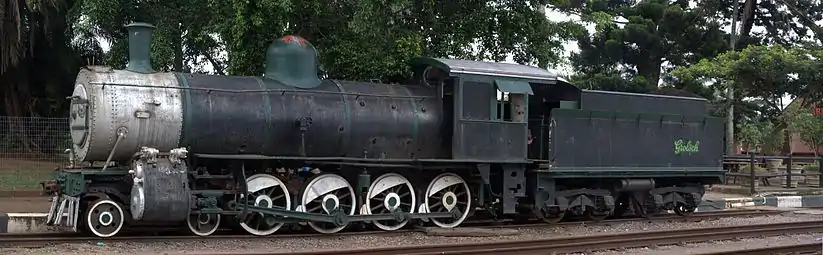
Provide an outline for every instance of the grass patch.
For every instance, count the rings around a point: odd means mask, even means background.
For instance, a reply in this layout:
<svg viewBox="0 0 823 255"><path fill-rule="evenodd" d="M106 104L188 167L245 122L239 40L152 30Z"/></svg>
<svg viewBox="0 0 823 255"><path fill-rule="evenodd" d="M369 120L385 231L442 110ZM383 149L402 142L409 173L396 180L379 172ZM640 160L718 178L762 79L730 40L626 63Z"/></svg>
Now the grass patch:
<svg viewBox="0 0 823 255"><path fill-rule="evenodd" d="M18 159L0 158L0 190L40 189L40 181L52 178L54 170L64 162L52 159Z"/></svg>

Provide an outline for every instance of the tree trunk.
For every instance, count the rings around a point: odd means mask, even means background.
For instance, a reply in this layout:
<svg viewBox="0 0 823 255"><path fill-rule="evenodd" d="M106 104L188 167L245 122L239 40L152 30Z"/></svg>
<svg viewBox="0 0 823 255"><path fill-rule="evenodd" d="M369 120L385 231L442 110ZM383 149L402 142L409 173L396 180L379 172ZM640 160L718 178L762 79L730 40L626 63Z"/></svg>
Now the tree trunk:
<svg viewBox="0 0 823 255"><path fill-rule="evenodd" d="M737 38L734 43L736 46L741 44L739 42L744 42L748 37L750 33L754 23L756 11L757 0L746 0L743 7L743 10L741 19L742 27ZM735 47L739 49L743 47Z"/></svg>
<svg viewBox="0 0 823 255"><path fill-rule="evenodd" d="M2 81L2 94L4 109L4 115L14 121L9 121L9 129L13 136L17 137L21 151L29 153L34 151L35 145L27 135L27 129L22 118L27 115L26 109L31 100L27 82L28 80L26 76L29 73L19 66L25 66L23 62L17 67L10 69L0 77L0 81Z"/></svg>
<svg viewBox="0 0 823 255"><path fill-rule="evenodd" d="M647 61L640 61L636 66L639 75L644 77L648 83L646 85L648 90L653 90L657 88L659 82L662 62L663 62L661 57L650 56L643 58L640 58Z"/></svg>
<svg viewBox="0 0 823 255"><path fill-rule="evenodd" d="M175 22L174 27L175 27L174 34L174 42L175 40L174 49L173 70L176 72L184 72L183 67L183 42L182 38L183 32L183 28L180 22Z"/></svg>
<svg viewBox="0 0 823 255"><path fill-rule="evenodd" d="M817 25L813 19L804 11L798 8L796 4L795 0L782 0L786 5L790 12L799 18L800 22L814 32L816 38L822 42L823 42L823 27Z"/></svg>

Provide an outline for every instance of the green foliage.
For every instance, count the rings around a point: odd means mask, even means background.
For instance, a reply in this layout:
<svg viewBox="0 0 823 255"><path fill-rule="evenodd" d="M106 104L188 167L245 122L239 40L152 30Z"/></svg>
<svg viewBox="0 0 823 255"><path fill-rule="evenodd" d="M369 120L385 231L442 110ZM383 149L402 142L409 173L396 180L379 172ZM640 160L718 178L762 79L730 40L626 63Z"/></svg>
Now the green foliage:
<svg viewBox="0 0 823 255"><path fill-rule="evenodd" d="M747 164L740 167L740 172L743 173L750 173L752 166ZM755 165L754 168L755 169L755 173L764 173L768 172L768 169L758 165Z"/></svg>
<svg viewBox="0 0 823 255"><path fill-rule="evenodd" d="M510 55L518 62L547 67L560 62L560 52L564 40L571 39L583 33L583 26L570 22L551 23L536 6L546 6L546 1L456 1L390 0L336 1L332 4L316 1L255 0L247 1L186 0L182 1L155 1L117 0L120 4L110 4L110 0L88 0L86 13L100 29L100 33L113 42L113 48L105 63L120 67L126 63L126 44L123 26L128 21L147 21L157 24L156 39L152 48L152 60L157 70L169 70L180 62L191 63L198 69L207 63L215 68L215 72L236 75L259 75L263 72L264 52L269 42L287 34L296 34L309 40L318 50L320 62L331 78L358 80L381 79L385 81L402 81L409 75L408 60L414 56L451 57L501 61ZM228 60L216 59L213 53L222 48L228 52ZM204 57L208 62L196 62ZM210 35L221 38L219 42Z"/></svg>
<svg viewBox="0 0 823 255"><path fill-rule="evenodd" d="M812 163L814 164L808 164L803 166L802 169L803 171L807 173L810 172L818 172L819 170L819 165L816 163Z"/></svg>
<svg viewBox="0 0 823 255"><path fill-rule="evenodd" d="M596 24L596 32L590 36L582 36L578 38L580 53L572 55L572 63L578 72L574 80L588 88L647 93L654 90L658 87L662 71L666 71L664 64L684 65L696 62L701 58L713 56L726 49L725 36L720 28L721 24L706 17L700 6L690 7L687 1L656 0L637 2L620 2L600 0L586 2L553 0L551 5L557 10L568 13L581 15L582 20ZM697 94L710 95L710 93L694 90Z"/></svg>
<svg viewBox="0 0 823 255"><path fill-rule="evenodd" d="M815 151L815 156L817 156L817 150L823 147L823 118L813 115L811 109L802 107L798 104L794 104L786 108L788 108L784 115L788 124L788 130L792 133L799 135L800 140Z"/></svg>
<svg viewBox="0 0 823 255"><path fill-rule="evenodd" d="M823 6L818 2L807 0L785 0L781 1L747 0L739 1L738 22L740 26L738 48L743 48L753 45L770 45L777 44L787 46L796 45L809 39L806 35L817 29L805 20L819 21L823 12ZM701 1L706 17L722 17L726 18L724 25L730 25L730 19L727 18L732 16L733 1L717 0ZM761 32L752 32L752 28L756 25L763 28ZM816 31L813 35L819 38L823 35Z"/></svg>
<svg viewBox="0 0 823 255"><path fill-rule="evenodd" d="M311 20L311 29L293 28L289 31L307 38L317 46L323 64L331 78L358 80L380 79L386 82L400 82L410 75L407 62L413 56L448 57L465 59L502 61L511 55L515 62L547 67L560 63L563 40L571 39L583 33L583 27L573 22L550 22L538 8L545 5L546 1L474 1L464 0L448 1L394 0L388 1L364 0L360 1L341 1L338 6L319 7Z"/></svg>
<svg viewBox="0 0 823 255"><path fill-rule="evenodd" d="M780 122L779 117L783 110L783 96L788 95L798 98L804 98L802 105L806 106L820 99L823 89L820 85L823 81L823 76L819 71L823 67L823 63L819 60L823 55L823 51L797 48L786 48L782 46L750 46L738 52L728 52L721 54L714 58L705 59L693 65L678 67L670 73L677 82L707 83L719 90L724 90L730 82L735 88L735 98L750 98L748 102L740 101L734 103L744 110L748 109L755 111L745 118L751 119L760 116L764 120L770 121L776 124Z"/></svg>
<svg viewBox="0 0 823 255"><path fill-rule="evenodd" d="M78 33L74 24L80 20L76 11L81 2L74 0L59 1L49 0L33 0L29 1L13 0L0 1L0 65L0 95L3 101L0 106L3 115L18 116L63 115L62 109L66 106L66 94L70 93L72 88L70 84L74 78L79 67L90 59L99 57L101 53L100 48L93 45L87 45L82 33Z"/></svg>
<svg viewBox="0 0 823 255"><path fill-rule="evenodd" d="M740 124L737 130L736 139L749 151L758 151L765 154L778 154L785 142L785 134L784 130L779 128L770 122L762 121L748 121Z"/></svg>

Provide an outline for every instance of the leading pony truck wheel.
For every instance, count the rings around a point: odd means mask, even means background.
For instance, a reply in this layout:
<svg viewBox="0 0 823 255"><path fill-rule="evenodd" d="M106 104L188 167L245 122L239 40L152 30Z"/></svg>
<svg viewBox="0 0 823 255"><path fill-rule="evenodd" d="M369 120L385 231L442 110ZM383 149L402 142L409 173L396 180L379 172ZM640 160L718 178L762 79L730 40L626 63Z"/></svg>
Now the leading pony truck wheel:
<svg viewBox="0 0 823 255"><path fill-rule="evenodd" d="M99 199L92 202L90 208L89 206L85 213L85 217L86 227L96 236L105 238L114 236L120 232L124 224L124 212L122 206L118 203L110 199Z"/></svg>

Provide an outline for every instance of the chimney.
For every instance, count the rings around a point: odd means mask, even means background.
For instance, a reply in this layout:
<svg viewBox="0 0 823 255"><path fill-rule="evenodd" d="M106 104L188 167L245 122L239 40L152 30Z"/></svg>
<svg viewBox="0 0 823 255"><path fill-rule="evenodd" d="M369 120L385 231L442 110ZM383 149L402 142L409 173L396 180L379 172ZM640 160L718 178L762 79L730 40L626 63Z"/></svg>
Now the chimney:
<svg viewBox="0 0 823 255"><path fill-rule="evenodd" d="M151 65L150 58L150 49L152 38L152 33L155 28L152 24L137 22L126 25L129 35L128 41L129 53L129 58L126 70L139 73L153 73L154 71Z"/></svg>

